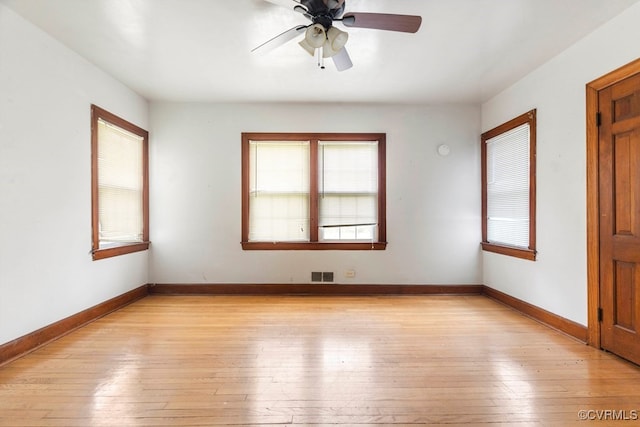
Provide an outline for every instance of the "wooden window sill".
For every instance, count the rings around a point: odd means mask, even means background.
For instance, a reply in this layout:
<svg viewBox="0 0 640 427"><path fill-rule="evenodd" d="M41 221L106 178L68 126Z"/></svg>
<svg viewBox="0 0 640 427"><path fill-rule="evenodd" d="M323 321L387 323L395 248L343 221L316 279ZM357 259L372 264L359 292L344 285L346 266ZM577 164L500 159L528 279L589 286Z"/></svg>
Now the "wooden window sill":
<svg viewBox="0 0 640 427"><path fill-rule="evenodd" d="M510 246L502 245L495 244L487 242L483 242L481 243L483 251L486 251L515 257L528 260L535 261L537 252L535 250L519 248Z"/></svg>
<svg viewBox="0 0 640 427"><path fill-rule="evenodd" d="M385 250L387 243L385 242L346 242L342 243L334 242L242 242L242 249L245 250Z"/></svg>
<svg viewBox="0 0 640 427"><path fill-rule="evenodd" d="M103 249L97 249L92 252L93 260L97 260L141 251L148 250L150 242L142 242L138 243L125 245Z"/></svg>

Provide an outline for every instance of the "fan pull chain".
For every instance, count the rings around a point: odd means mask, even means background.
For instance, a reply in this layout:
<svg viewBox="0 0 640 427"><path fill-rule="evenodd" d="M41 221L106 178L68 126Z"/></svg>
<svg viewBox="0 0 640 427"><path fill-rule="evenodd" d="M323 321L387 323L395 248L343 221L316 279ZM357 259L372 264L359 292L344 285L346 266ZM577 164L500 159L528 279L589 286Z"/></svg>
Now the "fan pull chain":
<svg viewBox="0 0 640 427"><path fill-rule="evenodd" d="M319 47L321 48L316 49L316 50L318 57L318 67L322 69L325 69L324 63L323 46Z"/></svg>

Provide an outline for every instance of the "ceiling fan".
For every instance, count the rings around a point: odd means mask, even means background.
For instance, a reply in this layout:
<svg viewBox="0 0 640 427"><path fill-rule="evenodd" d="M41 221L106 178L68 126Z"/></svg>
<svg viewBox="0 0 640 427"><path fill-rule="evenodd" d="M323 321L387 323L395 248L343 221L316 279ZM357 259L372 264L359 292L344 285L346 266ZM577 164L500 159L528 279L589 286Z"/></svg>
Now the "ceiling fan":
<svg viewBox="0 0 640 427"><path fill-rule="evenodd" d="M345 12L345 0L264 0L272 3L286 7L301 14L312 22L307 25L298 25L276 36L255 48L251 52L271 50L284 44L303 34L304 38L299 42L300 46L317 59L319 68L324 69L324 58L331 58L339 71L343 71L354 66L345 47L349 34L335 27L334 23L338 22L347 27L353 27L413 33L419 30L422 20L421 16L378 13Z"/></svg>

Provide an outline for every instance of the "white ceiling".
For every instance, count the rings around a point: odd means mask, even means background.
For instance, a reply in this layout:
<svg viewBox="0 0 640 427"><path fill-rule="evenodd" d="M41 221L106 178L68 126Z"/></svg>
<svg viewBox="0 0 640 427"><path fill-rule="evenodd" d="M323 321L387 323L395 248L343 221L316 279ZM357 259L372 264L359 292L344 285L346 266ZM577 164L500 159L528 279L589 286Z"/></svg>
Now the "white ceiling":
<svg viewBox="0 0 640 427"><path fill-rule="evenodd" d="M293 41L265 55L250 52L253 47L296 25L309 23L302 15L262 0L0 0L5 4L149 100L215 102L371 102L410 103L477 103L486 100L639 0L346 0L346 11L410 14L423 16L423 26L417 34L410 34L350 28L347 46L355 67L344 72L337 72L330 61L324 71L317 68L315 60Z"/></svg>

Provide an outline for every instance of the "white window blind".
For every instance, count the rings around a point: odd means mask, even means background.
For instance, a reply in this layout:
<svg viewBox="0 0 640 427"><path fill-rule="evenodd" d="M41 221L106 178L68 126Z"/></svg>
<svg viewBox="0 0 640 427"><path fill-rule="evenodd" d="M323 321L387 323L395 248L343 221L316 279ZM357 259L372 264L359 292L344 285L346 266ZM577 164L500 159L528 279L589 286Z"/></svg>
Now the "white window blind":
<svg viewBox="0 0 640 427"><path fill-rule="evenodd" d="M530 155L530 125L526 123L486 141L487 185L487 238L488 242L508 245L527 249L529 245L529 205L530 185L529 181Z"/></svg>
<svg viewBox="0 0 640 427"><path fill-rule="evenodd" d="M98 124L98 188L99 198L98 207L100 248L115 246L125 243L143 242L143 138L114 125L99 119Z"/></svg>
<svg viewBox="0 0 640 427"><path fill-rule="evenodd" d="M309 178L310 146L309 141L250 141L249 225L249 241L290 242L310 240L309 223L310 182Z"/></svg>
<svg viewBox="0 0 640 427"><path fill-rule="evenodd" d="M378 141L364 142L327 142L319 141L318 166L319 174L319 240L346 240L353 241L364 240L369 241L377 239L378 178Z"/></svg>

